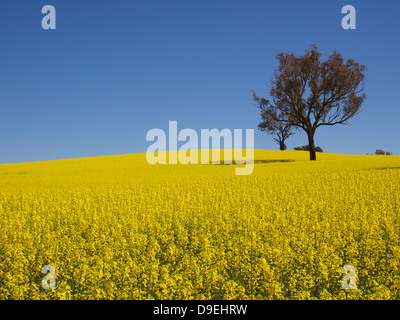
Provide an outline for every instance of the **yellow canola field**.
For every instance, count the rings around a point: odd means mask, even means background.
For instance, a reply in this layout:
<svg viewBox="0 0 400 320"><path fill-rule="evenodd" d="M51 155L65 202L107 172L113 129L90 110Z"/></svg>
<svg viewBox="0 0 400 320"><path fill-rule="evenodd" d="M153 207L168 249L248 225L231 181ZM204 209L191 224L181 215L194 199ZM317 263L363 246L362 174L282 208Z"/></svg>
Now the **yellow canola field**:
<svg viewBox="0 0 400 320"><path fill-rule="evenodd" d="M236 177L233 165L149 165L144 154L139 154L0 165L0 299L400 299L400 156L345 155L318 153L316 162L308 162L308 153L299 151L271 151L255 150L254 174ZM49 264L55 268L56 289L43 289L41 268ZM356 289L344 289L342 269L346 265L354 266Z"/></svg>

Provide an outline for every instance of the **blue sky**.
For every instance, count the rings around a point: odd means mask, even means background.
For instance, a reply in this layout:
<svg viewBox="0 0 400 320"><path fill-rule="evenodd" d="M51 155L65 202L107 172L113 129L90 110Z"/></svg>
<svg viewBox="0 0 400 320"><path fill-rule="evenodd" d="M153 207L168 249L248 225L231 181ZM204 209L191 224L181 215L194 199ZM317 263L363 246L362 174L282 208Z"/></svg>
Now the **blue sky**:
<svg viewBox="0 0 400 320"><path fill-rule="evenodd" d="M337 50L346 58L352 58L368 67L365 92L368 97L362 113L351 121L351 125L322 128L316 134L316 143L327 152L357 154L373 153L377 147L400 155L398 120L400 116L398 96L400 67L399 59L400 3L396 1L356 1L284 0L278 1L192 0L136 1L128 0L86 1L71 0L67 1L8 0L2 1L0 13L0 35L1 39L0 62L0 163L21 162L144 152L151 143L145 140L147 131L153 128L168 129L168 120L178 120L178 129L225 128L257 128L261 116L250 95L253 88L259 95L268 97L268 84L277 65L275 55L279 52L292 52L300 55L314 42L326 59L333 50ZM341 26L342 7L347 4L354 5L357 11L357 30L343 30ZM42 30L42 6L52 4L57 10L57 30ZM278 149L273 137L256 130L254 147L262 149ZM307 143L306 134L299 132L287 141L288 149Z"/></svg>

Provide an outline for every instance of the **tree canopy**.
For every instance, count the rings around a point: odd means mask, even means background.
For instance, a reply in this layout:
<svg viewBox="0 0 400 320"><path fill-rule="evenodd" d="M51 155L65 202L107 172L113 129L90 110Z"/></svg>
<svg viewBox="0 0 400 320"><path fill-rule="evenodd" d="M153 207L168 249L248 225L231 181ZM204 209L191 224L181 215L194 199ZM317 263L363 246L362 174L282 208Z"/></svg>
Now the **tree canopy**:
<svg viewBox="0 0 400 320"><path fill-rule="evenodd" d="M270 93L271 101L258 96L253 90L253 98L257 103L266 122L285 124L306 131L310 148L310 160L316 160L314 138L317 128L321 126L332 126L338 124L348 124L349 120L360 112L362 103L366 100L366 95L361 93L364 89L364 72L368 68L351 59L345 62L340 53L334 51L326 61L320 61L321 54L315 45L311 45L304 55L297 57L293 54L280 53L276 56L279 62L279 66L272 76Z"/></svg>

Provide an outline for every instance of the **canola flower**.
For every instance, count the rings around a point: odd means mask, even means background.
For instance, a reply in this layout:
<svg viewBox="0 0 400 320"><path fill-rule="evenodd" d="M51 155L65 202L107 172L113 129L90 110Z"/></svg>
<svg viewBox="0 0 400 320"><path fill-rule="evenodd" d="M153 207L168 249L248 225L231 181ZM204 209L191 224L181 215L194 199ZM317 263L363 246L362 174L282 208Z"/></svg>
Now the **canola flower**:
<svg viewBox="0 0 400 320"><path fill-rule="evenodd" d="M140 154L0 165L0 299L400 299L400 156L382 156L319 154L316 162L308 162L308 153L299 151L256 151L254 173L248 176L235 176L234 165L148 165L144 154ZM40 272L44 265L54 266L56 273L56 289L44 290L40 284L45 275ZM354 266L356 273L356 290L342 289L342 268L346 265Z"/></svg>

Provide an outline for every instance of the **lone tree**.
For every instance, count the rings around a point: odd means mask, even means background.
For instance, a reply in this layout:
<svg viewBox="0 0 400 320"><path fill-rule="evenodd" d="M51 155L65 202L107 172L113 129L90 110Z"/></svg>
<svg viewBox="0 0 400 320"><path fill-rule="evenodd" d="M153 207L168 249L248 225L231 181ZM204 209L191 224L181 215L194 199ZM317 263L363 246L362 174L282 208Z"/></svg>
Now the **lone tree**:
<svg viewBox="0 0 400 320"><path fill-rule="evenodd" d="M281 152L282 151L287 149L285 142L290 136L294 134L291 124L279 121L275 121L271 118L266 115L265 118L263 113L263 111L261 115L263 120L259 123L258 128L262 131L268 132L270 134L275 134L276 136L277 137L273 139L279 144Z"/></svg>
<svg viewBox="0 0 400 320"><path fill-rule="evenodd" d="M253 97L261 110L263 118L270 122L277 122L290 125L295 128L304 130L307 135L310 148L310 160L316 160L314 137L317 128L321 126L332 126L338 124L348 124L348 120L360 112L362 103L366 100L366 94L360 94L364 89L364 72L367 68L350 59L345 62L340 54L335 51L330 55L326 61L320 61L320 54L314 44L303 55L297 58L294 54L280 53L276 56L279 62L279 66L272 77L270 94L272 102L256 95L253 90Z"/></svg>

